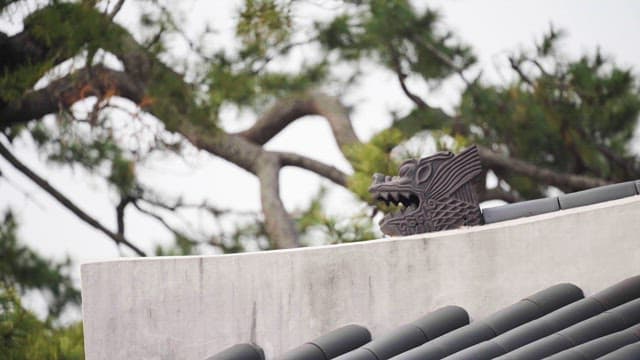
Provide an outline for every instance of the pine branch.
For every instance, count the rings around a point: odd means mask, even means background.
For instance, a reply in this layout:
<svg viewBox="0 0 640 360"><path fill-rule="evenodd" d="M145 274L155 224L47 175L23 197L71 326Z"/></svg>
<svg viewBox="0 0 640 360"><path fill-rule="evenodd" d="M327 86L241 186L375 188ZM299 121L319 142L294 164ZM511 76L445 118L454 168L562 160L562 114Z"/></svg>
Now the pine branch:
<svg viewBox="0 0 640 360"><path fill-rule="evenodd" d="M11 165L26 176L46 192L53 197L62 205L83 221L106 235L118 244L122 244L128 247L140 256L147 256L144 252L125 238L122 234L115 233L108 229L97 220L82 210L69 199L57 190L45 180L36 174L19 160L0 142L0 155L6 159Z"/></svg>
<svg viewBox="0 0 640 360"><path fill-rule="evenodd" d="M360 143L354 131L346 108L334 97L315 91L308 91L276 102L248 129L235 134L255 144L262 145L270 140L292 122L304 116L311 115L318 115L324 117L328 122L338 145L341 149L350 145Z"/></svg>
<svg viewBox="0 0 640 360"><path fill-rule="evenodd" d="M284 152L271 152L277 155L282 166L293 166L305 169L313 172L330 180L336 184L345 187L347 186L348 175L337 168L299 154Z"/></svg>
<svg viewBox="0 0 640 360"><path fill-rule="evenodd" d="M125 0L118 0L118 1L114 6L110 13L109 12L108 16L111 21L118 13L121 9L125 2Z"/></svg>
<svg viewBox="0 0 640 360"><path fill-rule="evenodd" d="M273 241L277 241L280 248L291 248L299 246L298 239L298 235L291 217L286 210L279 194L279 173L281 165L277 156L273 154L265 153L259 160L256 174L260 182L260 190L262 208L265 218L265 227L267 232Z"/></svg>
<svg viewBox="0 0 640 360"><path fill-rule="evenodd" d="M551 185L562 188L585 189L609 184L609 182L603 179L580 175L563 173L537 166L519 159L508 157L495 152L485 147L480 146L478 147L482 163L489 168L495 168L504 169L515 173L533 178L543 184Z"/></svg>

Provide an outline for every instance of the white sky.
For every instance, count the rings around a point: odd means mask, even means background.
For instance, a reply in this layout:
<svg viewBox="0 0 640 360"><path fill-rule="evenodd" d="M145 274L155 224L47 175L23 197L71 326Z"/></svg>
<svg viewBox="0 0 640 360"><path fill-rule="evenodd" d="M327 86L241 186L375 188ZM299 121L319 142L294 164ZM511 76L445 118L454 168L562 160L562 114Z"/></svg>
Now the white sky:
<svg viewBox="0 0 640 360"><path fill-rule="evenodd" d="M562 47L572 58L600 46L604 53L612 56L619 64L640 70L640 48L636 43L640 28L640 1L574 1L440 0L427 2L440 10L445 24L465 42L472 45L484 74L494 81L500 81L507 72L507 56L522 47L530 48L551 23L569 32ZM69 253L77 263L113 258L119 256L111 240L82 222L0 159L0 168L12 184L0 180L0 209L11 207L17 214L21 225L19 231L20 237L47 255L60 258ZM253 177L237 167L204 153L197 153L183 161L173 156L153 161L138 169L141 182L197 202L207 198L214 205L245 210L259 209L258 183ZM45 164L28 141L20 140L12 147L17 156L85 210L115 229L114 209L115 198L108 192L105 184L82 173ZM365 80L343 100L354 109L352 120L357 133L365 139L390 123L389 109L404 111L411 107L391 74L372 68ZM310 117L297 121L267 144L267 148L297 152L339 167L347 172L349 167L334 143L328 126L318 118ZM188 13L188 30L195 34L208 22L222 32L220 39L224 42L233 27L231 20L238 1L182 1L181 5ZM286 169L282 172L281 187L284 202L288 209L303 207L321 183L328 183L302 170ZM127 237L148 251L156 241L166 242L171 238L155 220L132 215L133 211L128 213ZM450 109L455 103L460 85L455 81L445 85L441 91L423 94L431 104ZM336 213L349 213L356 205L347 191L333 187L330 198L331 210ZM235 121L231 112L224 123L227 128L240 129L250 125L251 116L243 116L241 121ZM118 16L119 21L128 22L136 16L128 4ZM0 23L0 29L18 31L17 24ZM317 4L330 4L317 11L328 11L334 2L312 0Z"/></svg>

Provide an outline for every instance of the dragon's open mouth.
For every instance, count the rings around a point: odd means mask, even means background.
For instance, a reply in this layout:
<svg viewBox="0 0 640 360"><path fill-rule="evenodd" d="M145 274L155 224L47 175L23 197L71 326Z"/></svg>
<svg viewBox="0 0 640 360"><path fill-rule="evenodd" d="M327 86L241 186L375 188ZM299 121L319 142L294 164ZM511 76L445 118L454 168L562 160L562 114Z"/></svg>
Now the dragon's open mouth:
<svg viewBox="0 0 640 360"><path fill-rule="evenodd" d="M381 189L379 190L372 190L372 197L377 203L377 208L384 212L385 216L381 222L387 221L397 217L406 215L415 211L420 207L420 199L417 195L410 191L386 191Z"/></svg>

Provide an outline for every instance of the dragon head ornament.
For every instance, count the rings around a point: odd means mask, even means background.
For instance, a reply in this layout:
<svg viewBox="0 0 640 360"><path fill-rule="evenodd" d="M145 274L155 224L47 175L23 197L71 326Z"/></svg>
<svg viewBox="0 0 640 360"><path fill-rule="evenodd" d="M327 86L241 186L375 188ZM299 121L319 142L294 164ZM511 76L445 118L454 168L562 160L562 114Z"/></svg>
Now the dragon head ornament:
<svg viewBox="0 0 640 360"><path fill-rule="evenodd" d="M473 181L482 171L477 147L473 146L455 155L450 152L442 152L417 160L408 160L401 164L398 175L393 177L375 173L369 191L374 199L382 203L387 212L379 224L383 233L392 236L409 235L451 229L467 225L478 225L482 223L482 217L473 186Z"/></svg>

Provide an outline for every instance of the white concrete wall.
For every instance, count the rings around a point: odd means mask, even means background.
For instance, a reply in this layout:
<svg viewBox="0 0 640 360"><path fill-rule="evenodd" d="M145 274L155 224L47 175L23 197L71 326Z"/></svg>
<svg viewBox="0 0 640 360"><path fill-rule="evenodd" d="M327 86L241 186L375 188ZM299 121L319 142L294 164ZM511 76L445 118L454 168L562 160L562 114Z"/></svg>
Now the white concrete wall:
<svg viewBox="0 0 640 360"><path fill-rule="evenodd" d="M82 269L82 287L85 342L87 359L203 359L235 343L252 341L262 346L269 358L344 324L355 323L367 326L375 335L412 320L443 305L454 304L462 306L475 318L483 317L534 292L560 282L573 282L589 294L623 279L640 273L640 195L606 203L473 228L345 245L219 256L137 259L83 264Z"/></svg>

